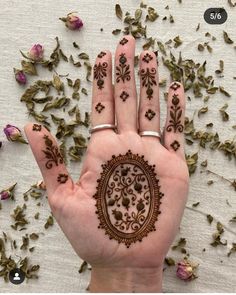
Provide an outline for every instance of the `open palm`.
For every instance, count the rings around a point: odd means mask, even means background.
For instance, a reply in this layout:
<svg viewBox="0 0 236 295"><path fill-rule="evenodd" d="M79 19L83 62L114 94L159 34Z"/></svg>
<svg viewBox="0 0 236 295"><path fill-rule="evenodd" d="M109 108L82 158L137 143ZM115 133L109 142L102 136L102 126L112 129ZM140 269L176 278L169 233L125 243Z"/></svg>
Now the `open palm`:
<svg viewBox="0 0 236 295"><path fill-rule="evenodd" d="M115 63L116 67L116 81L113 92L112 81L112 65L110 52L104 50L98 55L94 71L92 115L92 126L117 123L117 130L111 129L105 129L93 132L88 146L79 181L75 183L68 175L66 168L58 156L50 164L46 152L47 148L56 150L56 142L49 132L43 127L36 133L32 124L28 124L25 129L31 147L42 173L47 188L49 203L55 218L78 255L83 259L87 261L95 268L154 268L158 269L162 268L164 258L176 234L180 223L188 193L188 171L184 155L184 147L183 128L185 103L183 87L180 83L172 83L168 95L168 106L166 124L162 138L151 136L140 136L139 131L149 131L160 132L160 116L157 62L154 52L143 51L140 57L140 66L141 80L139 110L137 112L137 98L133 66L135 41L131 36L126 36L119 44L116 51ZM103 164L110 160L112 156L125 155L129 150L134 154L142 156L151 165L155 165L155 171L159 180L160 190L164 195L161 201L160 210L161 212L155 225L156 231L151 232L139 242L133 243L129 248L106 235L104 229L98 228L99 220L96 211L96 202L95 195ZM128 65L129 79L119 77L119 71L122 67L122 63ZM154 74L150 76L152 83L143 83L147 69ZM125 63L121 58L125 56ZM172 108L178 106L177 110Z"/></svg>

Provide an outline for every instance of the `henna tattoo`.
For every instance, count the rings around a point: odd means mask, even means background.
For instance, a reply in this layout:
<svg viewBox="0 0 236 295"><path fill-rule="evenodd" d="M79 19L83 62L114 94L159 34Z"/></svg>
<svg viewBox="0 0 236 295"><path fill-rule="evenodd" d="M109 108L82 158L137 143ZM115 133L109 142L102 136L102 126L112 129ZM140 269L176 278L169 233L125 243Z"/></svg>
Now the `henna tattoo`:
<svg viewBox="0 0 236 295"><path fill-rule="evenodd" d="M147 63L148 63L154 58L148 53L147 53L143 56L142 60Z"/></svg>
<svg viewBox="0 0 236 295"><path fill-rule="evenodd" d="M180 86L180 84L176 82L175 82L169 87L172 89L176 91Z"/></svg>
<svg viewBox="0 0 236 295"><path fill-rule="evenodd" d="M155 223L158 218L161 200L164 194L160 192L159 180L156 178L155 165L151 166L145 161L144 156L139 156L138 154L134 154L129 150L126 154L117 156L113 155L111 160L102 165L101 177L97 181L98 185L96 194L93 196L96 200L97 213L99 221L99 228L103 229L110 239L114 239L120 243L124 243L128 248L133 243L140 241L152 231L155 231Z"/></svg>
<svg viewBox="0 0 236 295"><path fill-rule="evenodd" d="M98 55L98 56L96 57L101 58L107 54L105 52L101 51Z"/></svg>
<svg viewBox="0 0 236 295"><path fill-rule="evenodd" d="M124 91L123 90L120 96L120 97L123 101L124 103L126 101L129 96L130 95L126 92Z"/></svg>
<svg viewBox="0 0 236 295"><path fill-rule="evenodd" d="M170 117L169 124L166 129L169 132L173 130L176 134L177 131L182 132L183 132L183 128L184 128L182 124L181 123L181 119L182 111L180 106L179 105L179 100L178 95L174 94L172 98L172 104L170 111Z"/></svg>
<svg viewBox="0 0 236 295"><path fill-rule="evenodd" d="M174 143L173 141L171 145L170 146L175 150L173 151L177 151L178 150L180 146L179 142L175 140Z"/></svg>
<svg viewBox="0 0 236 295"><path fill-rule="evenodd" d="M116 66L116 76L117 76L116 80L117 84L121 79L124 83L126 79L128 82L131 79L130 74L130 65L125 63L127 62L127 59L125 53L122 53L121 55L120 53L119 66Z"/></svg>
<svg viewBox="0 0 236 295"><path fill-rule="evenodd" d="M152 87L153 85L157 85L155 77L156 71L156 69L154 68L148 69L150 68L146 68L146 72L145 69L142 69L140 73L141 75L142 82L142 86L147 88L146 93L149 100L153 97L153 91Z"/></svg>
<svg viewBox="0 0 236 295"><path fill-rule="evenodd" d="M121 45L125 45L128 41L125 37L119 42Z"/></svg>
<svg viewBox="0 0 236 295"><path fill-rule="evenodd" d="M98 113L101 113L104 108L105 110L105 106L103 105L99 102L96 106L95 108Z"/></svg>
<svg viewBox="0 0 236 295"><path fill-rule="evenodd" d="M150 109L148 109L148 110L145 114L145 116L148 120L152 120L156 114L155 112Z"/></svg>
<svg viewBox="0 0 236 295"><path fill-rule="evenodd" d="M58 182L63 184L67 182L68 178L68 175L66 174L59 174L57 178L57 180Z"/></svg>
<svg viewBox="0 0 236 295"><path fill-rule="evenodd" d="M47 169L51 169L53 166L54 163L57 166L63 163L63 158L61 154L58 149L58 147L53 145L53 141L46 135L43 136L45 137L43 137L45 141L46 146L46 150L43 150L44 154L46 155L46 159L48 159L48 160L45 165Z"/></svg>
<svg viewBox="0 0 236 295"><path fill-rule="evenodd" d="M41 131L42 127L40 124L33 124L32 130L35 131Z"/></svg>
<svg viewBox="0 0 236 295"><path fill-rule="evenodd" d="M108 63L106 62L100 63L100 62L97 64L95 64L94 69L94 79L98 80L97 81L97 85L99 89L105 88L104 87L104 77L108 76L107 75L106 70L107 72Z"/></svg>

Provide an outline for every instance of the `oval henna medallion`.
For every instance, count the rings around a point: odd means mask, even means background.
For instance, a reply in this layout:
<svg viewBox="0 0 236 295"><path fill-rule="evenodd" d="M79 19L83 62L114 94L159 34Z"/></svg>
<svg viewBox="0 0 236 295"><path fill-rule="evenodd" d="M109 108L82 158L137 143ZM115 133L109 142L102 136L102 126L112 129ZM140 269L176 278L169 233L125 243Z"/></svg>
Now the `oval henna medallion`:
<svg viewBox="0 0 236 295"><path fill-rule="evenodd" d="M100 223L98 227L104 229L109 238L117 240L119 243L123 243L128 247L137 241L142 241L143 237L147 236L150 231L155 231L155 223L160 213L159 209L163 195L160 191L159 181L156 177L155 169L155 165L151 166L144 160L144 156L140 156L129 151L125 155L113 156L107 163L102 165L103 170L100 179L97 180L98 184L96 193L94 197L96 200L97 213Z"/></svg>

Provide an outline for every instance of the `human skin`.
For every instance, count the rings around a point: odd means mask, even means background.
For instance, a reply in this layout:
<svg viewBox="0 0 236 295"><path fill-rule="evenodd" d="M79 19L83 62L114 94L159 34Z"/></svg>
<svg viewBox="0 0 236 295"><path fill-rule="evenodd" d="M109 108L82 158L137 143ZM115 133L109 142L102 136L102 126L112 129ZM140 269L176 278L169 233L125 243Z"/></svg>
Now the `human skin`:
<svg viewBox="0 0 236 295"><path fill-rule="evenodd" d="M138 131L155 131L160 132L160 115L158 73L158 66L155 54L150 51L143 51L140 56L140 70L154 67L156 85L152 85L152 98L148 99L147 88L141 82L139 100L137 93L134 75L134 63L135 39L131 36L125 36L127 41L124 45L118 44L115 55L115 65L119 66L121 54L125 54L130 71L130 80L117 82L116 72L114 88L112 84L112 54L108 51L96 59L96 64L107 62L106 74L103 78L103 87L99 90L97 78L93 79L92 110L91 126L103 124L117 124L117 131L110 129L102 130L92 133L85 156L79 180L74 182L70 176L65 183L58 183L58 174L70 175L65 165L60 163L49 169L44 165L47 161L45 154L45 134L52 140L54 146L58 145L51 134L43 126L40 131L33 131L33 123L29 123L24 127L28 140L45 182L50 206L56 220L78 255L92 266L91 279L89 286L90 292L162 292L162 276L164 259L176 235L180 224L188 194L189 176L184 153L184 136L181 129L168 128L171 119L170 114L174 94L178 96L178 105L181 111L178 126L184 125L185 100L183 87L180 83L170 84L167 102L167 116L162 138L147 136L140 136ZM101 165L111 159L113 155L125 154L129 149L135 154L143 155L145 160L151 165L155 165L156 176L159 182L163 196L158 219L155 224L156 231L151 232L139 242L134 243L128 248L114 239L110 240L103 229L98 228L99 222L96 212L96 201L94 197L98 180L102 171ZM149 108L156 113L150 121L145 115ZM129 96L125 102L119 97L123 90L128 92ZM100 113L95 109L99 102L105 107ZM145 62L142 58L148 53L151 57L150 62ZM171 145L176 140L180 145L176 151ZM180 85L174 90L173 85Z"/></svg>

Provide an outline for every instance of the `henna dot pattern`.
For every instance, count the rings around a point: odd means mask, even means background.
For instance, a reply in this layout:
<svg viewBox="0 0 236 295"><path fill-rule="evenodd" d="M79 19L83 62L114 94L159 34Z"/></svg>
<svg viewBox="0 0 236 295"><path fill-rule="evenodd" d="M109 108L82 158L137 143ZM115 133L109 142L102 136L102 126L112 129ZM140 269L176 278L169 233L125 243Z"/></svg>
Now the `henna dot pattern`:
<svg viewBox="0 0 236 295"><path fill-rule="evenodd" d="M172 89L176 91L179 87L180 89L180 84L176 82L175 82L169 87Z"/></svg>
<svg viewBox="0 0 236 295"><path fill-rule="evenodd" d="M148 53L147 53L143 56L142 60L147 63L148 63L154 58Z"/></svg>
<svg viewBox="0 0 236 295"><path fill-rule="evenodd" d="M147 112L146 110L145 116L148 120L152 120L156 114L153 110L149 109L148 110Z"/></svg>
<svg viewBox="0 0 236 295"><path fill-rule="evenodd" d="M124 45L129 41L125 38L124 38L119 42L121 45Z"/></svg>
<svg viewBox="0 0 236 295"><path fill-rule="evenodd" d="M127 59L124 52L120 54L119 62L119 66L116 66L116 82L118 83L122 80L123 82L128 81L131 79L130 74L130 66L131 65L127 64Z"/></svg>
<svg viewBox="0 0 236 295"><path fill-rule="evenodd" d="M106 53L102 51L98 54L98 58L101 58L105 56L106 54Z"/></svg>
<svg viewBox="0 0 236 295"><path fill-rule="evenodd" d="M180 145L178 141L177 140L173 140L175 141L171 143L173 144L169 145L175 150L173 151L177 151L179 149Z"/></svg>
<svg viewBox="0 0 236 295"><path fill-rule="evenodd" d="M98 113L101 113L104 108L105 110L105 106L103 105L99 102L96 106L95 108Z"/></svg>
<svg viewBox="0 0 236 295"><path fill-rule="evenodd" d="M53 145L53 141L46 135L43 136L45 137L43 137L45 141L46 146L46 150L43 150L43 152L46 156L46 159L48 159L45 165L47 169L51 169L55 163L56 166L63 163L63 158L60 152L59 151L57 146Z"/></svg>
<svg viewBox="0 0 236 295"><path fill-rule="evenodd" d="M125 102L129 96L129 95L126 91L122 91L121 96L120 94L120 98L121 98L123 102Z"/></svg>
<svg viewBox="0 0 236 295"><path fill-rule="evenodd" d="M108 76L107 75L107 71L108 63L106 62L102 62L104 63L99 62L98 64L95 64L94 69L94 79L97 80L97 85L99 89L105 88L104 87L104 77Z"/></svg>
<svg viewBox="0 0 236 295"><path fill-rule="evenodd" d="M68 179L68 175L66 174L59 174L57 178L57 180L58 182L64 184L62 183L66 183Z"/></svg>
<svg viewBox="0 0 236 295"><path fill-rule="evenodd" d="M99 221L99 228L103 229L110 239L114 239L119 243L124 243L128 249L131 244L142 240L151 232L156 230L155 224L158 219L159 211L161 200L164 194L160 192L159 180L156 178L155 165L151 166L145 161L144 156L139 156L138 154L134 154L129 150L126 154L117 156L113 155L111 159L101 166L103 170L100 177L97 181L97 191L94 197L96 200L96 211Z"/></svg>
<svg viewBox="0 0 236 295"><path fill-rule="evenodd" d="M147 88L146 93L149 100L153 97L153 85L157 85L155 77L156 73L156 69L154 68L148 69L150 68L146 68L146 70L144 69L142 69L140 73L142 82L142 86Z"/></svg>
<svg viewBox="0 0 236 295"><path fill-rule="evenodd" d="M32 130L35 131L41 131L42 127L40 124L33 124Z"/></svg>
<svg viewBox="0 0 236 295"><path fill-rule="evenodd" d="M180 106L179 105L180 99L179 101L178 95L174 94L172 98L172 105L170 111L170 117L169 124L166 129L169 132L173 130L176 134L178 132L176 131L183 132L183 128L184 128L182 124L181 125L181 120L182 110Z"/></svg>

